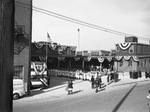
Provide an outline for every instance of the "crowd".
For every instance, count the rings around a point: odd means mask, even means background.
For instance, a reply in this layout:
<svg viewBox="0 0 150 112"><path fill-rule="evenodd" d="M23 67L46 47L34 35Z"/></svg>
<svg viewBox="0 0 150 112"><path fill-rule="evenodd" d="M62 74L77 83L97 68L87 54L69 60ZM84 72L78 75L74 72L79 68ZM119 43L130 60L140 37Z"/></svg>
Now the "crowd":
<svg viewBox="0 0 150 112"><path fill-rule="evenodd" d="M66 92L67 90L68 94L71 94L73 90L73 83L72 79L86 80L90 81L91 83L91 88L96 90L94 91L96 92L100 91L98 90L102 88L102 84L103 86L104 84L102 80L102 76L105 76L103 75L107 76L107 80L108 84L111 84L113 82L117 82L118 80L118 76L119 76L117 72L118 71L110 71L108 68L107 72L105 71L106 72L102 71L104 72L96 71L88 71L88 72L80 70L72 71L62 70L58 70L54 69L56 70L49 70L49 74L51 74L53 76L62 77L66 77L71 78L69 81L68 79L68 83L66 88Z"/></svg>

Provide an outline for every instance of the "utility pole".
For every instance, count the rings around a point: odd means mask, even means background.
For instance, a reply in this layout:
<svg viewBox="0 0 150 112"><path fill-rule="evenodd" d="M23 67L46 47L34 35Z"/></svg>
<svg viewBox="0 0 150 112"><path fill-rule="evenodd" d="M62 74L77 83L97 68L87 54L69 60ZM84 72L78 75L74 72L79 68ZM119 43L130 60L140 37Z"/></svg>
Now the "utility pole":
<svg viewBox="0 0 150 112"><path fill-rule="evenodd" d="M12 112L13 110L13 100L12 102L13 94L13 74L14 69L13 65L14 55L14 42L13 38L14 30L14 2L15 4L14 0L0 0L0 112Z"/></svg>

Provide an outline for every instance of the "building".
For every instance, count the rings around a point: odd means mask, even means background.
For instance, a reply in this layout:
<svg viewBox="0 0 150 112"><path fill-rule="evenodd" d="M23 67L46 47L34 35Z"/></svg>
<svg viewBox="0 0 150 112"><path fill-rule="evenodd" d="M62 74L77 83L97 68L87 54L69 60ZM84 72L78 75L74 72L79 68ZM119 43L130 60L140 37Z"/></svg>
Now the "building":
<svg viewBox="0 0 150 112"><path fill-rule="evenodd" d="M73 68L70 66L72 66L71 61L72 63L72 58L75 57L76 47L77 46L73 46L61 45L56 43L44 42L40 41L42 42L35 42L31 44L31 47L32 57L31 61L41 61L46 62L46 57L47 59L47 65L48 69L58 69L62 68L65 69L69 69Z"/></svg>
<svg viewBox="0 0 150 112"><path fill-rule="evenodd" d="M136 37L130 36L132 37L125 37L125 42L123 43L116 44L116 60L114 64L115 69L119 71L125 72L134 71L142 71L140 72L150 71L150 45L148 44L138 43L138 38Z"/></svg>
<svg viewBox="0 0 150 112"><path fill-rule="evenodd" d="M31 58L30 55L31 50L30 49L31 43L32 21L32 0L15 0L15 20L14 37L14 78L17 77L22 78L24 82L25 88L25 90L28 94L30 90L30 85L29 81L30 77L30 62Z"/></svg>

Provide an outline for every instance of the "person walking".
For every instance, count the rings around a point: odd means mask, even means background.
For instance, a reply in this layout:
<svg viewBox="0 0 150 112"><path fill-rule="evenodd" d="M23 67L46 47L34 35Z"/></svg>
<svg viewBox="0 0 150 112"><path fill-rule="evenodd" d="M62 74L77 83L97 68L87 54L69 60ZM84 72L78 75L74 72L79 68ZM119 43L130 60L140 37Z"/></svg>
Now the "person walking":
<svg viewBox="0 0 150 112"><path fill-rule="evenodd" d="M73 84L72 80L69 81L68 79L68 82L66 90L68 91L68 95L72 93L73 91Z"/></svg>
<svg viewBox="0 0 150 112"><path fill-rule="evenodd" d="M92 74L91 81L91 88L94 89L94 76Z"/></svg>
<svg viewBox="0 0 150 112"><path fill-rule="evenodd" d="M95 81L96 87L95 93L96 92L97 93L98 92L98 88L101 88L101 75L100 77L98 73Z"/></svg>

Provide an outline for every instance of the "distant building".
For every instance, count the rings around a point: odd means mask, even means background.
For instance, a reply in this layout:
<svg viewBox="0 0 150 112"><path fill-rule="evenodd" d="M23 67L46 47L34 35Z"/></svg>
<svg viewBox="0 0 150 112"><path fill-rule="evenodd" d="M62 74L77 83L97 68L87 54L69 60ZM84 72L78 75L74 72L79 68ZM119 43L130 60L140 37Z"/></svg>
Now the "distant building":
<svg viewBox="0 0 150 112"><path fill-rule="evenodd" d="M119 71L127 72L135 70L135 71L139 71L139 70L143 72L148 71L150 71L150 45L148 44L138 43L138 38L136 37L132 37L132 36L130 37L125 37L125 42L123 43L116 44L116 57L117 61L115 61L114 66L115 69Z"/></svg>

